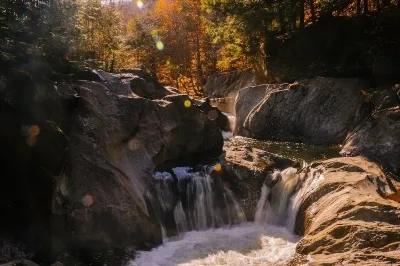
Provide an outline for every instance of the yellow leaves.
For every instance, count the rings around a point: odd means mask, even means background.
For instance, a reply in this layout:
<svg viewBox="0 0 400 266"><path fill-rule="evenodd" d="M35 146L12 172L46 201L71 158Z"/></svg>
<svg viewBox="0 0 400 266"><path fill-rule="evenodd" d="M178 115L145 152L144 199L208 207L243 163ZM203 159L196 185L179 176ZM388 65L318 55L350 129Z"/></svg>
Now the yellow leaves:
<svg viewBox="0 0 400 266"><path fill-rule="evenodd" d="M131 21L130 19L126 26L126 31L128 34L133 32L135 28L136 27L135 22L132 18Z"/></svg>

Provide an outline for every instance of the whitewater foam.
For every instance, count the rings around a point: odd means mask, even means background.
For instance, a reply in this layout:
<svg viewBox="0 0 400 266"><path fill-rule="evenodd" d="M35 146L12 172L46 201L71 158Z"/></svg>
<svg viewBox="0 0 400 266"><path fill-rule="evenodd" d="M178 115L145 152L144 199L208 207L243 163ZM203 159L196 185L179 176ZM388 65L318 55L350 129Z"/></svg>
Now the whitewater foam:
<svg viewBox="0 0 400 266"><path fill-rule="evenodd" d="M173 169L174 173L180 181L189 177L191 181L186 188L187 201L191 203L185 211L180 200L174 209L174 216L179 236L169 239L165 239L164 244L148 252L138 252L136 259L129 262L126 266L169 266L178 265L183 266L206 265L235 265L239 266L254 265L286 265L293 257L299 237L292 234L298 210L302 202L309 194L314 192L324 179L324 168L309 169L308 174L300 174L296 168L288 168L282 171L275 171L272 175L270 180L263 185L260 199L258 203L255 218L255 223L247 223L243 211L232 193L228 188L224 188L222 194L229 220L227 224L222 222L220 209L216 208L214 197L214 183L209 173L210 167L201 172L192 172L193 168L183 167ZM159 173L154 179L169 180L169 176ZM217 229L204 229L223 226ZM186 232L190 230L202 230Z"/></svg>
<svg viewBox="0 0 400 266"><path fill-rule="evenodd" d="M181 240L169 242L148 252L139 252L135 260L130 262L125 266L173 266L178 265L182 266L213 265L235 265L239 266L254 265L261 265L265 266L274 265L285 265L293 256L295 252L295 247L299 237L292 235L286 228L273 226L260 226L253 223L247 223L229 228L225 228L213 229L205 231L197 231L187 232Z"/></svg>

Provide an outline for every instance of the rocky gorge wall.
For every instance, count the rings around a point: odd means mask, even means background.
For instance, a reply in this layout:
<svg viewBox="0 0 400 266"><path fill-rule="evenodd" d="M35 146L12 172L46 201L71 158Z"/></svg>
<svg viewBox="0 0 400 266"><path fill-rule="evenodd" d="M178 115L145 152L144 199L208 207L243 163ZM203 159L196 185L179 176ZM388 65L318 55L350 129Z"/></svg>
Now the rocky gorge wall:
<svg viewBox="0 0 400 266"><path fill-rule="evenodd" d="M231 188L240 198L241 203L245 208L248 220L257 220L260 201L267 200L264 204L268 206L266 216L267 221L286 227L302 237L296 248L296 254L292 261L289 265L396 265L400 263L400 241L398 229L400 218L400 182L385 174L379 166L363 157L342 157L325 160L317 160L304 167L287 158L251 147L241 140L237 139L227 143L224 148L226 155L224 163L224 182L230 183ZM267 193L262 197L261 187L265 188ZM282 169L290 169L290 175L284 176L286 170Z"/></svg>
<svg viewBox="0 0 400 266"><path fill-rule="evenodd" d="M371 89L367 81L359 79L342 79L317 77L289 84L267 84L244 88L238 92L235 105L236 119L235 134L250 137L267 140L302 142L313 144L343 144L342 154L347 156L356 155L363 155L376 162L395 174L400 173L400 137L399 103L400 105L399 89L397 85L389 86L385 89L375 90Z"/></svg>
<svg viewBox="0 0 400 266"><path fill-rule="evenodd" d="M31 258L35 261L49 265L56 255L68 251L77 260L66 263L91 263L93 253L104 254L108 253L108 259L113 258L118 262L118 251L124 252L127 247L146 249L161 243L161 228L150 203L158 200L154 193L153 172L158 165L184 156L205 153L217 156L221 153L223 142L221 133L214 120L208 118L188 96L175 93L165 88L140 70L124 71L121 75L89 70L54 81L44 76L10 69L7 75L2 76L0 125L1 163L2 174L0 180L1 210L2 216L9 219L2 219L1 243L26 247L20 255L7 251L2 244L0 262L18 258Z"/></svg>

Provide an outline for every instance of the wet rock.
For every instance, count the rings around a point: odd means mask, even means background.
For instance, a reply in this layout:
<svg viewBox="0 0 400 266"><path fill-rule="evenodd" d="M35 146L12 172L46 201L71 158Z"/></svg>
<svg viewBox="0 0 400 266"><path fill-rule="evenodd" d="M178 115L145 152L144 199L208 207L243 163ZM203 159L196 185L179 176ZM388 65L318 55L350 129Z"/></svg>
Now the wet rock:
<svg viewBox="0 0 400 266"><path fill-rule="evenodd" d="M396 91L397 89L395 85L392 89L388 89L371 93L367 98L371 106L371 115L358 124L349 134L346 139L345 144L342 149L341 154L346 155L362 155L378 163L391 172L396 175L400 175L400 100L397 96Z"/></svg>
<svg viewBox="0 0 400 266"><path fill-rule="evenodd" d="M361 89L369 86L366 82L356 79L338 79L317 77L313 79L291 84L277 84L261 85L240 90L236 99L236 134L262 139L288 141L296 141L315 144L338 144L344 141L348 132L364 117L366 109Z"/></svg>
<svg viewBox="0 0 400 266"><path fill-rule="evenodd" d="M315 162L302 172L305 184L311 184L305 181L314 178L310 170L317 167L325 170L311 183L313 188L308 187L307 192L301 200L295 229L304 236L297 246L297 252L304 255L310 255L310 265L396 265L400 263L399 245L400 241L400 233L398 229L400 222L400 204L389 198L400 184L386 176L377 165L361 157L347 157Z"/></svg>
<svg viewBox="0 0 400 266"><path fill-rule="evenodd" d="M144 248L160 243L161 239L161 231L152 206L145 204L157 196L152 193L153 180L151 175L158 164L186 155L222 149L222 136L214 122L202 118L200 110L196 106L184 104L191 101L186 95L176 95L166 96L162 100L152 101L132 94L129 87L124 85L127 80L123 77L121 85L118 80L106 84L81 81L75 84L81 102L75 113L70 132L68 166L65 173L57 178L53 209L53 231L60 250L72 244L77 247L99 250L112 247L122 249L129 244Z"/></svg>
<svg viewBox="0 0 400 266"><path fill-rule="evenodd" d="M230 124L228 117L225 115L216 107L211 106L208 99L207 100L201 103L200 103L199 107L203 114L207 119L215 121L219 128L224 131L231 131Z"/></svg>
<svg viewBox="0 0 400 266"><path fill-rule="evenodd" d="M18 260L23 261L23 260L32 259L34 255L34 250L31 249L26 245L24 243L18 242L12 239L6 239L3 235L3 239L0 239L0 265L4 265L1 263L4 263L9 262L5 265L9 265L10 261L14 260Z"/></svg>
<svg viewBox="0 0 400 266"><path fill-rule="evenodd" d="M238 198L248 220L252 221L256 212L256 206L261 194L261 188L264 182L268 182L270 183L277 182L276 177L273 173L276 170L282 170L291 166L299 166L296 162L278 155L264 151L259 149L253 148L240 139L233 139L230 141L226 141L224 146L225 158L223 159L222 168L223 169L222 180L225 184L229 186Z"/></svg>
<svg viewBox="0 0 400 266"><path fill-rule="evenodd" d="M0 264L0 266L39 266L39 265L31 261L27 260L17 260L3 264Z"/></svg>
<svg viewBox="0 0 400 266"><path fill-rule="evenodd" d="M147 249L161 242L161 230L152 208L148 203L150 198L158 199L154 192L153 172L157 165L177 158L200 153L222 153L223 138L214 120L207 119L187 95L164 93L157 83L141 72L114 74L98 71L99 80L64 80L53 82L44 77L16 75L7 79L6 98L0 102L1 112L0 117L1 155L3 172L1 180L2 193L1 213L6 216L17 217L22 212L21 219L11 222L3 221L6 229L12 228L14 233L39 243L42 239L44 244L38 248L47 254L68 251L77 255L78 261L82 258L90 260L92 254L103 254L105 250L123 250L128 246ZM145 90L142 98L133 93L132 85L139 77L154 85L154 90ZM43 238L32 235L32 231L39 232ZM37 226L32 228L32 219ZM89 261L80 261L87 266Z"/></svg>

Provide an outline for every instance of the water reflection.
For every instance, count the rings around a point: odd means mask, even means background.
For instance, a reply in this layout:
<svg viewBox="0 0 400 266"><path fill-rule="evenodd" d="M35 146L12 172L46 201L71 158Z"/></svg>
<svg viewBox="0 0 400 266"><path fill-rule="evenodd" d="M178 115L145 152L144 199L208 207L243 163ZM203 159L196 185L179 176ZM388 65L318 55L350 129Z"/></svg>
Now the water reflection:
<svg viewBox="0 0 400 266"><path fill-rule="evenodd" d="M226 145L245 145L260 149L269 152L277 154L296 161L303 160L308 163L309 163L315 160L328 159L338 157L340 157L339 153L341 149L339 145L325 146L315 145L300 143L289 142L267 141L258 140L244 137L239 136L226 141Z"/></svg>

